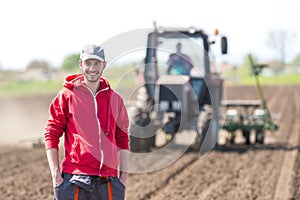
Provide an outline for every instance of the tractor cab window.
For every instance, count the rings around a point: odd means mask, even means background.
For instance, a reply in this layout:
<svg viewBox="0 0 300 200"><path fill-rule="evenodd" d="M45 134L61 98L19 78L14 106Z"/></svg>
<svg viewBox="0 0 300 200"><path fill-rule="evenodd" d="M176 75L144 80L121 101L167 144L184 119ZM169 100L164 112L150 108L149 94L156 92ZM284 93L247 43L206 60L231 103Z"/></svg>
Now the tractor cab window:
<svg viewBox="0 0 300 200"><path fill-rule="evenodd" d="M181 52L182 45L181 43L177 43L176 46L176 52L169 55L169 58L167 63L168 67L167 72L168 74L185 75L190 75L190 72L193 66L191 58L187 55Z"/></svg>
<svg viewBox="0 0 300 200"><path fill-rule="evenodd" d="M156 54L157 58L158 71L159 75L183 75L194 76L199 77L204 76L204 57L203 42L201 38L170 38L158 37L158 46Z"/></svg>

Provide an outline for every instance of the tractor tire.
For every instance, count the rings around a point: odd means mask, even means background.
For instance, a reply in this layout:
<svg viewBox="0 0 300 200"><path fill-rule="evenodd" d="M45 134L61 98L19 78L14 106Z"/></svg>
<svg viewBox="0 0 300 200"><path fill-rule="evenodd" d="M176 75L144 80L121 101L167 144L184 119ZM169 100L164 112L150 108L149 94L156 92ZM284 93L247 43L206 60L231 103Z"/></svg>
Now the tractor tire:
<svg viewBox="0 0 300 200"><path fill-rule="evenodd" d="M152 110L152 105L148 100L148 96L147 91L145 87L142 87L137 90L135 95L136 97L136 104L132 112L133 113L129 130L130 136L130 150L133 152L147 152L151 151L152 148L155 147L155 138L156 138L154 133L156 132L157 128L156 126L152 124L152 122L150 118L150 114Z"/></svg>
<svg viewBox="0 0 300 200"><path fill-rule="evenodd" d="M153 120L152 122L148 114L144 115L149 117L143 118L145 117L140 118L135 122L133 121L130 126L129 130L130 136L130 148L132 152L149 152L156 146L155 144L156 136L155 134L158 129L161 126L153 124Z"/></svg>
<svg viewBox="0 0 300 200"><path fill-rule="evenodd" d="M203 124L200 129L200 131L198 128L198 132L194 143L193 146L192 146L195 151L199 152L204 141L206 137L209 127L211 119L207 119Z"/></svg>
<svg viewBox="0 0 300 200"><path fill-rule="evenodd" d="M149 129L146 129L143 127L138 126L134 124L133 123L130 127L130 134L131 132L130 139L130 150L133 152L150 152L153 147L155 147L155 135L152 135L147 137L147 133Z"/></svg>
<svg viewBox="0 0 300 200"><path fill-rule="evenodd" d="M203 144L203 139L201 133L197 133L197 135L194 143L192 144L191 149L194 151L199 152L201 148L202 142Z"/></svg>
<svg viewBox="0 0 300 200"><path fill-rule="evenodd" d="M153 144L155 140L155 137L145 138L139 138L132 136L130 136L130 150L133 152L150 152L153 147Z"/></svg>

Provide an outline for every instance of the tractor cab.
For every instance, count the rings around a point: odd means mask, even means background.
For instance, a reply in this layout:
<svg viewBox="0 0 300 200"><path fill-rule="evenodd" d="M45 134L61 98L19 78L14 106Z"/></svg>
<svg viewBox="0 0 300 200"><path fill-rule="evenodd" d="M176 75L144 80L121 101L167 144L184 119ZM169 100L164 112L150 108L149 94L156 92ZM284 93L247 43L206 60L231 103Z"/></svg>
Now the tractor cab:
<svg viewBox="0 0 300 200"><path fill-rule="evenodd" d="M166 76L170 75L175 79L176 76L188 76L189 78L194 77L203 77L210 72L209 62L206 58L206 52L208 52L208 40L206 35L199 31L193 33L187 30L172 30L174 29L166 30L162 28L158 30L149 34L148 37L148 46L146 54L144 76L147 83L154 83L158 80L160 76ZM148 89L150 94L154 101L154 86L150 84Z"/></svg>

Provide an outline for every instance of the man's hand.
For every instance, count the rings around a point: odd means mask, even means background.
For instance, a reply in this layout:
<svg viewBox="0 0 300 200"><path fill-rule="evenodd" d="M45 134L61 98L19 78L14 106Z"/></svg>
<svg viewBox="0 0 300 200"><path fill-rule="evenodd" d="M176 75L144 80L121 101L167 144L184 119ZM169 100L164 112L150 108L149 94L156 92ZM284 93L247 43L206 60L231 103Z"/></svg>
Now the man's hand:
<svg viewBox="0 0 300 200"><path fill-rule="evenodd" d="M53 185L53 187L57 187L62 184L64 180L60 173L56 174L56 175L52 177Z"/></svg>
<svg viewBox="0 0 300 200"><path fill-rule="evenodd" d="M121 182L125 187L126 183L126 182L128 174L127 171L128 171L127 166L128 168L128 157L129 151L127 150L120 150L120 176L119 178Z"/></svg>
<svg viewBox="0 0 300 200"><path fill-rule="evenodd" d="M128 173L126 172L122 172L121 170L120 175L120 177L119 178L121 182L125 187L126 185L126 184Z"/></svg>

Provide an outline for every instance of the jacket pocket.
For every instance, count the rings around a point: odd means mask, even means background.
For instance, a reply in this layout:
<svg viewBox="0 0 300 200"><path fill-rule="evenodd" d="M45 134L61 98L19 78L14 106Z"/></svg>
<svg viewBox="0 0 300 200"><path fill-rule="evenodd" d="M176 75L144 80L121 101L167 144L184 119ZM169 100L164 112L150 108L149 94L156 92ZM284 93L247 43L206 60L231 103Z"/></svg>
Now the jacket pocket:
<svg viewBox="0 0 300 200"><path fill-rule="evenodd" d="M99 156L102 156L98 153L98 149L93 152L93 149L90 149L90 150L86 147L87 145L82 142L79 137L75 137L74 143L73 143L71 152L70 153L70 158L71 162L75 164L79 164L85 166L89 166L94 168L98 168L99 163L96 161L100 161L101 157ZM91 148L96 148L97 147L93 147Z"/></svg>
<svg viewBox="0 0 300 200"><path fill-rule="evenodd" d="M109 135L103 135L102 138L101 143L102 141L102 149L104 153L104 164L110 167L110 168L117 169L119 161L119 158L116 144L115 144L114 140L109 138ZM111 136L111 133L110 134Z"/></svg>

